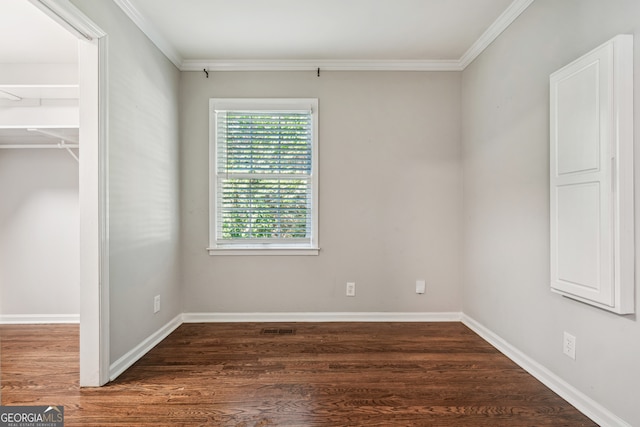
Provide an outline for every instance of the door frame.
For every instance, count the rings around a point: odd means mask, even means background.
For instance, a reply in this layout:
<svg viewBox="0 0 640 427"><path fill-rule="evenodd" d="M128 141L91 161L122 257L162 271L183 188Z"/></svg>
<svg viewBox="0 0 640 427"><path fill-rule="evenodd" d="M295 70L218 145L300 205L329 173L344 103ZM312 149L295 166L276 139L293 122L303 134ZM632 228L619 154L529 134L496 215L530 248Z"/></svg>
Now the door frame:
<svg viewBox="0 0 640 427"><path fill-rule="evenodd" d="M106 384L110 378L109 327L109 259L108 136L108 99L107 34L68 0L28 0L78 38L80 110L79 203L80 215L80 387L94 387Z"/></svg>

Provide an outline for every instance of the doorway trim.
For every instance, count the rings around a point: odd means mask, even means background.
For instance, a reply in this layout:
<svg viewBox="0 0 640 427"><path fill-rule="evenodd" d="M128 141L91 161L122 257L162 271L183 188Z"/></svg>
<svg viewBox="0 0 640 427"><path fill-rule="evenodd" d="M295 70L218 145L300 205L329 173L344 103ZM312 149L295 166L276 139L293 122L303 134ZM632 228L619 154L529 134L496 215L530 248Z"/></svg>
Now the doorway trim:
<svg viewBox="0 0 640 427"><path fill-rule="evenodd" d="M107 34L68 0L28 0L34 5L77 37L78 45L80 101L80 150L79 173L80 240L80 387L102 386L109 381L110 354L109 349L109 254L108 141L108 41Z"/></svg>

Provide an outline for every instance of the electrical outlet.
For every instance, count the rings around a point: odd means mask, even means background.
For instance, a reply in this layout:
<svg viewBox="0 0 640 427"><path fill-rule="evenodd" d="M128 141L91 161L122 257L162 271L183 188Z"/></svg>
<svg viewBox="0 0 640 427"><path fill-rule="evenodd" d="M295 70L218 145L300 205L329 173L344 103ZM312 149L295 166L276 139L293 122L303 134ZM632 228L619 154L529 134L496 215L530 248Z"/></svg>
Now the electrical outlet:
<svg viewBox="0 0 640 427"><path fill-rule="evenodd" d="M346 287L346 296L355 297L355 286L356 286L355 282L347 282Z"/></svg>
<svg viewBox="0 0 640 427"><path fill-rule="evenodd" d="M416 293L419 294L424 294L426 290L426 284L425 280L417 280L416 283Z"/></svg>
<svg viewBox="0 0 640 427"><path fill-rule="evenodd" d="M569 357L574 360L576 359L576 337L564 331L563 348L563 353Z"/></svg>
<svg viewBox="0 0 640 427"><path fill-rule="evenodd" d="M154 297L154 314L159 312L160 310L160 303L161 305L160 295L158 295Z"/></svg>

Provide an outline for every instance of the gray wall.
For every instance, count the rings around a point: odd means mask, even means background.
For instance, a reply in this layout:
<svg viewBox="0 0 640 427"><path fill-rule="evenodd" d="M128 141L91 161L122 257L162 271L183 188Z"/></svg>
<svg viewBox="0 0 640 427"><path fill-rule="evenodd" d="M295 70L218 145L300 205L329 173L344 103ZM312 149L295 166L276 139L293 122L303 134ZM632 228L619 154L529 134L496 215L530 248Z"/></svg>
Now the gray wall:
<svg viewBox="0 0 640 427"><path fill-rule="evenodd" d="M65 150L49 149L1 149L0 155L0 316L23 316L23 320L30 316L65 315L77 316L79 312L79 247L78 164Z"/></svg>
<svg viewBox="0 0 640 427"><path fill-rule="evenodd" d="M461 307L459 264L460 256L461 171L460 166L460 73L346 72L323 72L320 78L310 72L213 72L207 80L202 72L183 72L181 78L181 105L182 173L181 194L184 301L184 312L240 313L255 312L426 312L459 311ZM209 256L206 250L208 243L208 100L213 97L314 97L319 99L320 239L320 256L283 257ZM427 294L420 296L415 294L415 279L427 280ZM357 297L344 297L346 281L356 281Z"/></svg>
<svg viewBox="0 0 640 427"><path fill-rule="evenodd" d="M464 266L463 311L596 401L633 425L640 425L637 388L640 383L640 327L635 316L619 316L552 294L549 285L549 74L620 33L640 33L640 3L636 0L537 0L464 72L462 81L464 198ZM635 135L640 135L640 81L638 74L640 59L640 40L635 36ZM577 336L577 359L573 361L562 354L563 330ZM640 150L636 150L636 199L640 193ZM636 224L640 224L640 210L636 210Z"/></svg>
<svg viewBox="0 0 640 427"><path fill-rule="evenodd" d="M112 1L96 0L74 0L75 5L108 34L108 93L109 109L108 143L109 179L110 342L111 364L183 311L179 281L178 145L178 106L179 72L166 58ZM153 315L153 298L161 294L162 306L160 313Z"/></svg>

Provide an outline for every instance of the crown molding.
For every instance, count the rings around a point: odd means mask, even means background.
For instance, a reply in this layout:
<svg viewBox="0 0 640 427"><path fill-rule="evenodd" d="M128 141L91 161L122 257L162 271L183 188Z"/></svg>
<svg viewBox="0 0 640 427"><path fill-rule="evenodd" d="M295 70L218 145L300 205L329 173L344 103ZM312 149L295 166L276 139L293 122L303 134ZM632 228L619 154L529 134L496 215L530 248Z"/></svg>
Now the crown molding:
<svg viewBox="0 0 640 427"><path fill-rule="evenodd" d="M205 69L209 71L308 71L320 69L322 71L462 71L470 64L510 25L536 0L514 0L509 6L462 56L456 60L196 60L184 59L173 45L161 35L154 25L141 14L133 5L130 0L113 0L121 9L180 71L201 71Z"/></svg>
<svg viewBox="0 0 640 427"><path fill-rule="evenodd" d="M151 41L179 70L184 59L183 58L178 51L168 40L164 38L154 25L141 14L129 0L113 0L122 10L135 24Z"/></svg>
<svg viewBox="0 0 640 427"><path fill-rule="evenodd" d="M183 71L201 71L205 69L209 71L314 71L318 68L322 71L461 71L458 60L185 60L179 68Z"/></svg>
<svg viewBox="0 0 640 427"><path fill-rule="evenodd" d="M470 64L508 27L532 4L534 0L514 0L509 6L463 55L458 61L462 71Z"/></svg>

